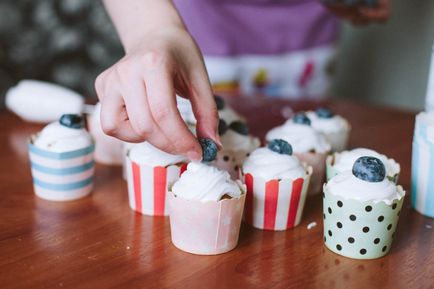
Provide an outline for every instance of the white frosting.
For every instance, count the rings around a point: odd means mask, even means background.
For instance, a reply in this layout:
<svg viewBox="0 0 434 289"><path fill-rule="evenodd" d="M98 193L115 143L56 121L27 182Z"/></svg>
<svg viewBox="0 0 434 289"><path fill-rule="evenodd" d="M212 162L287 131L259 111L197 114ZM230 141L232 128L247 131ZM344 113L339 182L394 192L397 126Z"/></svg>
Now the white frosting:
<svg viewBox="0 0 434 289"><path fill-rule="evenodd" d="M386 171L386 175L392 177L397 174L400 170L400 166L393 160L388 158L384 155L377 152L373 150L364 148L357 148L352 150L339 153L335 153L333 168L338 172L343 172L349 170L351 171L353 166L355 162L359 157L366 156L376 157L376 158L380 159L385 166Z"/></svg>
<svg viewBox="0 0 434 289"><path fill-rule="evenodd" d="M235 181L231 180L229 173L228 173L213 166L202 163L195 162L188 164L187 169L181 176L179 180L172 186L172 191L176 196L191 200L196 200L204 202L209 201L220 201L225 194L235 198L240 196L242 192L239 186Z"/></svg>
<svg viewBox="0 0 434 289"><path fill-rule="evenodd" d="M331 148L329 143L325 139L323 135L315 130L312 126L301 124L296 124L291 121L287 121L286 123L271 130L267 133L266 138L267 141L270 141L274 139L282 139L286 141L291 144L294 152L299 153L309 152L309 151L313 150L318 153L324 153L329 152Z"/></svg>
<svg viewBox="0 0 434 289"><path fill-rule="evenodd" d="M79 129L69 128L60 124L58 121L56 121L46 126L36 137L33 141L33 145L37 147L48 151L55 152L65 152L72 151L84 148L89 146L93 144L92 136L83 128Z"/></svg>
<svg viewBox="0 0 434 289"><path fill-rule="evenodd" d="M329 118L321 118L313 111L309 111L305 113L311 121L311 123L312 127L318 131L326 134L329 133L335 133L339 132L346 131L349 129L349 124L346 119L338 115L334 115L333 117Z"/></svg>
<svg viewBox="0 0 434 289"><path fill-rule="evenodd" d="M259 147L260 143L259 139L255 137L253 137L249 135L243 135L236 132L231 129L228 129L220 138L222 143L223 149L226 150L239 151L250 152Z"/></svg>
<svg viewBox="0 0 434 289"><path fill-rule="evenodd" d="M129 157L132 161L141 165L156 166L164 166L175 165L175 164L187 162L189 160L185 156L179 155L175 155L167 153L155 147L148 142L144 142L139 144L133 145L129 153Z"/></svg>
<svg viewBox="0 0 434 289"><path fill-rule="evenodd" d="M361 202L370 201L377 203L382 201L390 205L394 200L399 199L404 196L404 192L397 189L397 186L386 178L380 182L370 182L364 181L354 176L351 171L346 171L332 178L326 185L326 190L332 194L343 197L343 198L356 200Z"/></svg>
<svg viewBox="0 0 434 289"><path fill-rule="evenodd" d="M245 174L249 173L256 177L260 177L267 181L274 179L287 179L294 180L300 178L304 178L306 175L306 170L295 156L277 153L265 147L254 150L245 161L243 165L243 173Z"/></svg>
<svg viewBox="0 0 434 289"><path fill-rule="evenodd" d="M195 125L197 122L193 112L191 102L187 99L177 96L177 107L179 111L181 116L186 123ZM219 117L221 119L225 120L228 125L232 122L234 121L245 120L239 115L231 108L226 104L225 103L225 107L221 110L218 111Z"/></svg>

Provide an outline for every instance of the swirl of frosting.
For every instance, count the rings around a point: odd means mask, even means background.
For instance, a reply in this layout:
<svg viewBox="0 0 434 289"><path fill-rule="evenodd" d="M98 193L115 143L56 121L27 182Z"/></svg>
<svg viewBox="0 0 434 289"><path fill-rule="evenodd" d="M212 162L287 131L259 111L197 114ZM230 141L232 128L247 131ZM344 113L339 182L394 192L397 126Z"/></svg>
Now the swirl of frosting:
<svg viewBox="0 0 434 289"><path fill-rule="evenodd" d="M213 166L202 163L194 162L188 164L187 169L181 176L179 180L172 186L172 192L177 196L191 200L196 200L204 202L209 201L219 201L225 195L235 198L239 197L242 193L242 192L239 186L235 181L231 180L229 173Z"/></svg>
<svg viewBox="0 0 434 289"><path fill-rule="evenodd" d="M164 166L175 165L175 164L187 162L189 160L185 156L179 155L175 155L167 153L155 147L146 141L142 143L133 145L134 146L130 149L129 156L132 161L141 165L158 166Z"/></svg>
<svg viewBox="0 0 434 289"><path fill-rule="evenodd" d="M46 126L36 137L33 142L33 145L37 147L45 150L59 153L64 152L72 151L84 148L89 146L93 144L92 136L83 128L78 129L76 128L70 128L62 125L57 121Z"/></svg>
<svg viewBox="0 0 434 289"><path fill-rule="evenodd" d="M291 119L284 124L273 129L268 132L266 136L266 140L270 141L274 139L282 139L286 141L291 144L295 153L302 153L312 151L312 150L318 153L324 153L329 152L331 148L329 143L325 139L323 135L318 132L312 127L308 125L298 124L292 122Z"/></svg>
<svg viewBox="0 0 434 289"><path fill-rule="evenodd" d="M338 115L334 115L333 117L327 118L321 118L313 111L309 111L305 114L310 118L312 127L320 132L325 133L334 133L348 130L349 128L349 124L347 120L342 117Z"/></svg>
<svg viewBox="0 0 434 289"><path fill-rule="evenodd" d="M395 200L404 196L403 192L398 190L396 185L386 178L380 182L372 182L364 181L354 176L351 171L346 171L332 178L326 185L326 190L332 194L348 199L351 199L363 202L370 201L377 203L382 201L389 205Z"/></svg>
<svg viewBox="0 0 434 289"><path fill-rule="evenodd" d="M250 152L259 147L260 143L259 139L255 137L253 137L249 135L243 135L236 132L230 129L229 128L222 136L221 134L221 139L222 145L224 150L241 151Z"/></svg>
<svg viewBox="0 0 434 289"><path fill-rule="evenodd" d="M274 179L289 179L294 180L300 178L304 178L306 175L306 171L298 159L294 156L286 154L280 154L264 147L264 148L255 149L245 161L243 165L243 173L245 174L249 173L256 177L260 177L267 181Z"/></svg>
<svg viewBox="0 0 434 289"><path fill-rule="evenodd" d="M400 171L400 166L393 160L388 158L384 155L377 152L373 150L364 148L357 148L352 150L339 153L336 152L333 167L337 172L343 172L348 170L352 170L353 165L358 158L364 156L371 156L380 159L385 166L386 170L386 175L392 177Z"/></svg>

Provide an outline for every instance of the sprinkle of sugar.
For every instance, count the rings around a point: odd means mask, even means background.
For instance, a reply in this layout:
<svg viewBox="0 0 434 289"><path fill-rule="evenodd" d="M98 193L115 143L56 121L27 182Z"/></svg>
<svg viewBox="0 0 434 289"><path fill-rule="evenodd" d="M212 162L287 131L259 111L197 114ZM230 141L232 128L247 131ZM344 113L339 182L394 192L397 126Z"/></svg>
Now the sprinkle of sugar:
<svg viewBox="0 0 434 289"><path fill-rule="evenodd" d="M428 224L427 224L424 226L428 229L432 229L433 228L432 225Z"/></svg>
<svg viewBox="0 0 434 289"><path fill-rule="evenodd" d="M307 225L307 229L310 230L318 225L317 224L316 222L312 222Z"/></svg>

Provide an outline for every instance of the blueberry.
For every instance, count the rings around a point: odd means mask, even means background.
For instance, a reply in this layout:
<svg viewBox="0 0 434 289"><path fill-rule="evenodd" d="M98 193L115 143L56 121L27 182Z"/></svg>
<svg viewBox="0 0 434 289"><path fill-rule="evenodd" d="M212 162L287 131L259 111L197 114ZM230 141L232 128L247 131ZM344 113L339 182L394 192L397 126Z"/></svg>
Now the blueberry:
<svg viewBox="0 0 434 289"><path fill-rule="evenodd" d="M268 144L268 148L273 151L277 153L282 154L292 155L293 152L292 147L287 141L280 139L274 139Z"/></svg>
<svg viewBox="0 0 434 289"><path fill-rule="evenodd" d="M223 135L227 130L228 129L226 121L222 119L219 119L218 130L219 135Z"/></svg>
<svg viewBox="0 0 434 289"><path fill-rule="evenodd" d="M296 113L292 118L293 122L297 124L311 125L311 121L304 112L298 112L300 113Z"/></svg>
<svg viewBox="0 0 434 289"><path fill-rule="evenodd" d="M374 157L364 156L357 159L353 166L352 171L353 175L358 178L365 181L370 182L380 182L384 180L386 174L384 165L380 159Z"/></svg>
<svg viewBox="0 0 434 289"><path fill-rule="evenodd" d="M199 142L202 148L203 155L202 156L203 161L207 162L211 162L212 161L216 158L218 149L216 143L212 140L208 138L202 138L204 139L200 139Z"/></svg>
<svg viewBox="0 0 434 289"><path fill-rule="evenodd" d="M59 120L60 124L66 127L76 129L80 129L84 127L84 119L81 115L73 114L63 114Z"/></svg>
<svg viewBox="0 0 434 289"><path fill-rule="evenodd" d="M323 107L321 107L316 110L316 114L319 118L323 118L328 119L326 118L331 118L335 115L334 114L329 108Z"/></svg>
<svg viewBox="0 0 434 289"><path fill-rule="evenodd" d="M214 96L214 97L216 105L218 110L221 110L225 108L225 103L222 97L221 97L217 95Z"/></svg>
<svg viewBox="0 0 434 289"><path fill-rule="evenodd" d="M248 135L249 133L249 129L247 125L243 122L239 121L233 121L229 126L229 128L242 135Z"/></svg>

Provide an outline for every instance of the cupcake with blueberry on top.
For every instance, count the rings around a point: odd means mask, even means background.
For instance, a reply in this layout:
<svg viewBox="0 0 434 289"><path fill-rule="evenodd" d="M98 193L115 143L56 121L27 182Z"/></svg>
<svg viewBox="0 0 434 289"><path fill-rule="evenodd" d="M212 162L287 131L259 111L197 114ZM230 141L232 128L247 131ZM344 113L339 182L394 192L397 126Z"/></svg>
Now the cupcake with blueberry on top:
<svg viewBox="0 0 434 289"><path fill-rule="evenodd" d="M395 233L405 194L404 190L386 177L386 168L380 159L369 156L362 156L356 160L351 170L343 172L333 177L324 186L323 214L324 220L324 243L332 251L340 255L356 259L372 259L382 257L389 252Z"/></svg>
<svg viewBox="0 0 434 289"><path fill-rule="evenodd" d="M220 119L218 129L222 145L222 149L217 154L214 164L219 168L228 171L233 179L239 179L239 169L248 155L254 150L260 146L260 142L259 139L250 135L248 126L243 121L234 121L228 125L224 119Z"/></svg>
<svg viewBox="0 0 434 289"><path fill-rule="evenodd" d="M94 142L91 136L84 127L84 120L81 115L71 114L66 114L61 116L60 120L47 125L41 132L31 136L29 144L29 151L35 194L44 199L55 201L66 201L78 199L88 195L93 190L94 162L94 151L95 147Z"/></svg>
<svg viewBox="0 0 434 289"><path fill-rule="evenodd" d="M313 172L309 193L310 194L320 193L322 185L325 179L325 164L326 158L331 149L330 144L325 140L324 136L311 126L311 121L304 112L297 113L282 125L271 129L266 135L267 143L275 139L283 139L292 145L294 155L304 162L313 167Z"/></svg>
<svg viewBox="0 0 434 289"><path fill-rule="evenodd" d="M314 111L309 111L305 113L311 121L311 126L318 131L323 134L325 138L331 146L332 151L339 152L346 149L351 129L351 127L349 123L346 119L339 115L334 114L333 111L328 108L324 107L320 107Z"/></svg>
<svg viewBox="0 0 434 289"><path fill-rule="evenodd" d="M238 181L233 181L228 172L218 169L210 163L214 160L217 154L217 145L210 139L200 139L203 152L203 162L190 162L185 171L172 187L169 194L171 235L173 244L178 248L189 253L204 255L212 255L224 253L231 250L237 245L245 198L245 187Z"/></svg>
<svg viewBox="0 0 434 289"><path fill-rule="evenodd" d="M287 142L281 139L276 139L269 142L268 146L256 149L250 155L245 161L242 168L243 178L247 188L247 192L244 221L256 228L266 230L286 230L296 226L300 223L306 198L310 180L312 173L312 168L303 163L293 154L291 145Z"/></svg>
<svg viewBox="0 0 434 289"><path fill-rule="evenodd" d="M373 150L365 148L357 148L355 149L338 153L337 152L328 156L326 162L326 166L327 180L330 180L332 177L345 171L351 170L354 163L359 157L366 156L370 156L375 157L381 160L385 167L386 171L386 177L397 184L400 172L400 166L395 160L388 157Z"/></svg>

